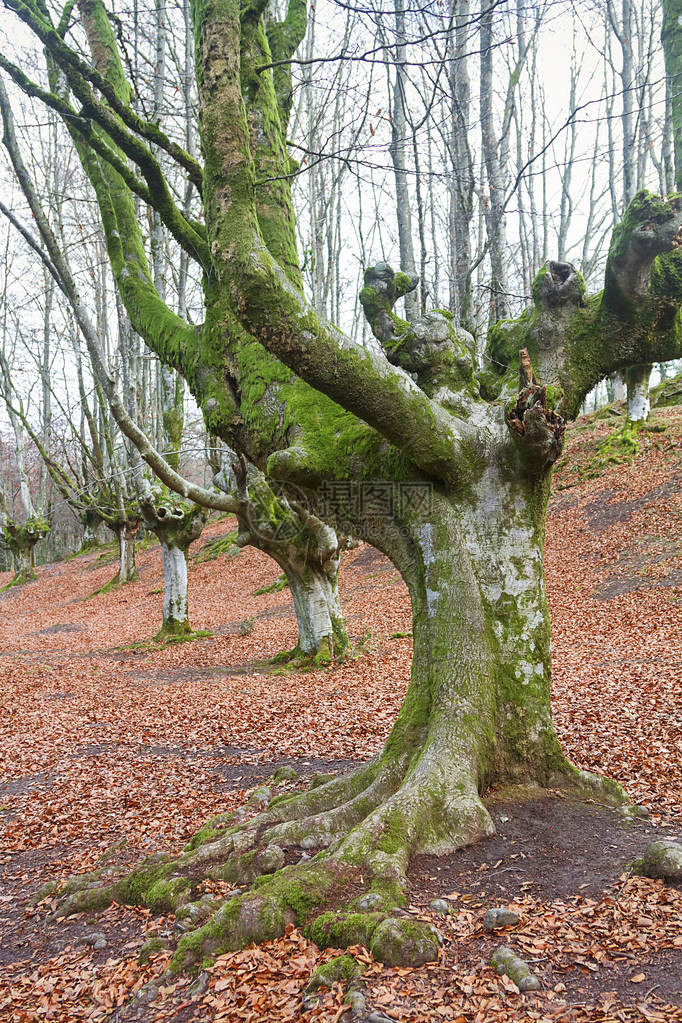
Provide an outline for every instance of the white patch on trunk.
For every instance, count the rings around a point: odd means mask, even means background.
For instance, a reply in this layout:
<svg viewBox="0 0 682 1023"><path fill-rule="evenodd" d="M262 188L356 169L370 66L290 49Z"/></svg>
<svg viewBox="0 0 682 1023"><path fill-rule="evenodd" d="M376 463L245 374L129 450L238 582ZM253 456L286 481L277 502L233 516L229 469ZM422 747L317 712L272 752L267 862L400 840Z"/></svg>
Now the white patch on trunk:
<svg viewBox="0 0 682 1023"><path fill-rule="evenodd" d="M648 381L646 382L639 382L632 385L628 396L628 419L633 422L645 421L648 417L650 408Z"/></svg>
<svg viewBox="0 0 682 1023"><path fill-rule="evenodd" d="M330 608L338 603L338 595L333 594L331 584L328 578L320 573L309 571L302 577L283 566L290 586L296 614L299 637L299 646L304 653L317 653L323 640L328 639L332 653L333 631Z"/></svg>
<svg viewBox="0 0 682 1023"><path fill-rule="evenodd" d="M127 555L128 555L127 548L128 542L125 529L120 532L119 537L120 558L119 567L119 578L122 580L127 580L128 576Z"/></svg>
<svg viewBox="0 0 682 1023"><path fill-rule="evenodd" d="M417 542L420 548L428 580L429 568L435 563L436 557L434 544L433 525L430 523L426 523L421 526L416 535ZM427 613L430 617L436 613L441 592L437 589L432 589L427 585L425 593L427 606Z"/></svg>
<svg viewBox="0 0 682 1023"><path fill-rule="evenodd" d="M186 623L188 616L188 583L186 554L180 548L162 543L161 547L164 576L164 602L163 615L164 623L171 621L178 623Z"/></svg>
<svg viewBox="0 0 682 1023"><path fill-rule="evenodd" d="M626 387L625 380L622 374L617 372L614 376L613 383L613 401L624 401L626 398Z"/></svg>

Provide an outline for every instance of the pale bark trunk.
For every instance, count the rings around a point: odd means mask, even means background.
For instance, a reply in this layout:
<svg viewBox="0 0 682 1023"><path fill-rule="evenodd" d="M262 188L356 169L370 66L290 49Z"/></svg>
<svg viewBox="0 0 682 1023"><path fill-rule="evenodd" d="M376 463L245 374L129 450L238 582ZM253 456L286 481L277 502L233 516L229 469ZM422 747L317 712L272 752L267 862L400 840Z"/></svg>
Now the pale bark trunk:
<svg viewBox="0 0 682 1023"><path fill-rule="evenodd" d="M167 634L182 634L191 632L188 615L188 579L186 550L163 541L161 547L164 578L163 632Z"/></svg>
<svg viewBox="0 0 682 1023"><path fill-rule="evenodd" d="M341 553L337 534L322 521L290 506L283 495L278 500L265 476L253 466L245 463L240 467L235 454L225 445L220 460L220 468L214 477L214 484L223 492L232 494L240 500L241 508L237 515L239 534L237 542L240 546L252 545L273 558L285 573L291 592L298 625L298 643L290 655L319 656L322 661L343 656L348 645L338 591L338 575Z"/></svg>
<svg viewBox="0 0 682 1023"><path fill-rule="evenodd" d="M278 556L278 561L287 579L292 596L298 626L298 648L303 655L319 655L321 659L332 658L343 651L347 643L338 590L338 572L326 572L318 566L294 563Z"/></svg>
<svg viewBox="0 0 682 1023"><path fill-rule="evenodd" d="M648 417L650 409L649 388L649 380L652 369L652 364L641 364L627 368L625 375L627 387L628 417L629 422L644 422Z"/></svg>
<svg viewBox="0 0 682 1023"><path fill-rule="evenodd" d="M405 28L405 7L404 0L396 0L395 11L396 60L393 90L392 133L390 152L393 164L396 190L396 213L399 237L400 269L411 276L416 276L416 267L412 234L411 207L407 168L407 127L406 104L407 76L405 70L406 51ZM410 293L405 296L405 314L409 321L419 316L419 304L416 294Z"/></svg>
<svg viewBox="0 0 682 1023"><path fill-rule="evenodd" d="M449 71L451 99L452 132L450 139L450 154L453 170L453 178L450 194L450 251L451 274L450 305L458 321L466 327L469 323L472 299L469 269L471 262L471 224L473 216L474 181L473 162L468 140L470 109L470 86L467 50L470 40L470 0L464 0L452 6L455 23L453 59Z"/></svg>
<svg viewBox="0 0 682 1023"><path fill-rule="evenodd" d="M134 581L138 575L136 564L136 536L140 523L136 521L127 521L123 524L118 523L111 527L115 533L119 546L119 571L112 581L113 585L119 585Z"/></svg>
<svg viewBox="0 0 682 1023"><path fill-rule="evenodd" d="M493 14L491 9L481 16L480 41L481 48L480 75L480 113L482 148L488 185L488 193L485 206L485 218L488 237L491 275L490 321L494 322L508 316L507 283L507 252L504 201L504 176L499 151L503 146L495 134L493 118Z"/></svg>
<svg viewBox="0 0 682 1023"><path fill-rule="evenodd" d="M625 379L621 372L615 372L613 380L613 401L625 401L627 394Z"/></svg>

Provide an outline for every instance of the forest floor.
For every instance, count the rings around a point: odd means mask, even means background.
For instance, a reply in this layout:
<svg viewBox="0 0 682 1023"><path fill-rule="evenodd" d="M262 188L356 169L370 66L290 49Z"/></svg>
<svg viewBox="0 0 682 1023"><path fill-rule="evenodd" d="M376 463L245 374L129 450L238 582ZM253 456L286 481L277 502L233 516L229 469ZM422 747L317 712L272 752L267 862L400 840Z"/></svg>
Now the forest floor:
<svg viewBox="0 0 682 1023"><path fill-rule="evenodd" d="M173 918L154 918L144 909L113 906L99 917L49 921L50 901L34 909L26 902L42 883L91 868L110 847L117 862L133 862L153 849L179 850L210 815L237 807L281 765L293 765L299 777L278 787L294 790L316 771L342 772L377 751L392 725L408 683L411 652L409 599L398 574L383 556L365 545L344 556L340 590L349 631L363 653L325 671L276 674L262 666L263 660L296 643L295 619L288 591L255 595L278 577L278 566L255 550L230 548L211 561L212 543L230 533L230 520L214 521L192 550L190 596L193 625L212 636L165 647L150 642L161 620L162 576L158 547L139 553L140 580L122 589L91 597L114 573L110 552L98 552L41 568L38 581L0 595L0 818L4 832L0 857L0 1020L16 1023L118 1019L132 992L153 981L137 1019L183 1023L193 1020L345 1023L344 991L338 984L309 1012L301 1009L301 995L314 966L338 953L319 950L294 929L281 939L220 957L198 987L192 979L161 980L170 951L138 965L137 952L150 933L173 939ZM575 764L617 778L649 815L629 824L615 811L550 794L509 801L488 793L497 835L442 860L419 858L411 866L409 901L414 914L434 921L445 938L439 961L417 969L383 967L361 948L367 1012L352 1019L408 1021L682 1021L682 887L631 876L626 865L653 837L682 837L682 409L669 409L654 416L662 430L644 433L640 454L621 464L611 462L609 415L577 421L556 475L546 540L547 586L553 625L553 706L560 738ZM542 981L542 991L523 995L488 965L493 949L506 942L528 960ZM521 915L519 925L491 935L482 926L486 907L509 904ZM428 907L434 896L449 900L451 915L438 917Z"/></svg>

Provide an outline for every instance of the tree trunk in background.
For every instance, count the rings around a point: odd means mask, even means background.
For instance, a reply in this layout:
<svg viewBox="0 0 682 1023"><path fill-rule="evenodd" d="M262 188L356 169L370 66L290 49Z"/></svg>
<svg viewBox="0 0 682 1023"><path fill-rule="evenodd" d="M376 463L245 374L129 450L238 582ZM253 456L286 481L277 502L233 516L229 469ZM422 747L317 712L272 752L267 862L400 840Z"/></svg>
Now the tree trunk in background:
<svg viewBox="0 0 682 1023"><path fill-rule="evenodd" d="M627 396L627 391L625 378L622 372L618 371L613 375L613 401L625 401Z"/></svg>
<svg viewBox="0 0 682 1023"><path fill-rule="evenodd" d="M449 143L449 154L452 166L452 182L449 190L450 280L450 306L458 322L467 328L472 310L472 284L469 271L471 263L471 224L473 216L474 184L473 160L469 145L470 85L467 53L470 40L470 0L459 0L451 5L451 16L454 20L453 58L449 66L449 75L452 128Z"/></svg>
<svg viewBox="0 0 682 1023"><path fill-rule="evenodd" d="M652 369L652 364L637 364L626 369L625 376L627 389L628 421L633 422L644 422L648 417L650 409L649 388L649 381Z"/></svg>
<svg viewBox="0 0 682 1023"><path fill-rule="evenodd" d="M133 581L138 578L136 563L136 537L140 523L140 519L130 519L132 520L119 521L109 525L117 538L119 546L119 568L117 574L107 586L119 586Z"/></svg>
<svg viewBox="0 0 682 1023"><path fill-rule="evenodd" d="M49 522L38 517L34 516L21 525L10 519L5 519L2 528L2 532L13 557L15 574L13 578L5 588L21 585L27 582L37 580L35 569L35 545L49 532Z"/></svg>
<svg viewBox="0 0 682 1023"><path fill-rule="evenodd" d="M302 654L315 656L322 662L342 657L348 646L338 589L338 572L340 558L331 558L323 565L299 556L292 549L288 557L278 554L273 556L284 572L292 595L298 628L298 649Z"/></svg>
<svg viewBox="0 0 682 1023"><path fill-rule="evenodd" d="M676 189L682 192L682 34L679 30L682 13L682 0L662 0L663 20L662 39L672 122L674 146L674 180Z"/></svg>
<svg viewBox="0 0 682 1023"><path fill-rule="evenodd" d="M80 549L82 553L96 546L98 542L97 534L100 526L103 520L100 514L93 509L86 509L80 516L83 527L83 534Z"/></svg>
<svg viewBox="0 0 682 1023"><path fill-rule="evenodd" d="M237 543L240 547L253 546L272 557L283 570L291 591L298 627L298 644L290 654L291 659L299 655L317 657L321 663L343 657L349 645L342 614L338 590L338 578L341 550L336 532L315 516L292 507L286 499L274 493L267 478L254 466L238 462L232 450L225 446L213 482L224 493L232 494L241 502L241 508L237 515L239 530Z"/></svg>
<svg viewBox="0 0 682 1023"><path fill-rule="evenodd" d="M188 573L187 556L190 545L200 537L206 522L207 511L190 502L164 492L159 496L147 486L147 493L140 498L145 524L160 540L164 579L164 595L162 628L157 635L157 640L191 633L188 609Z"/></svg>
<svg viewBox="0 0 682 1023"><path fill-rule="evenodd" d="M491 7L481 15L480 26L480 116L482 149L488 186L484 209L489 248L490 270L490 303L489 322L495 322L508 316L507 249L504 204L504 183L499 154L499 143L495 133L493 110L493 27L495 16Z"/></svg>
<svg viewBox="0 0 682 1023"><path fill-rule="evenodd" d="M399 241L400 269L411 276L416 276L416 266L412 234L411 201L407 168L407 138L408 126L406 112L406 104L408 83L405 65L407 50L405 31L405 0L395 0L395 60L393 92L390 153L393 165L396 188L395 194ZM405 296L405 311L407 320L419 315L419 303L415 294L411 293Z"/></svg>

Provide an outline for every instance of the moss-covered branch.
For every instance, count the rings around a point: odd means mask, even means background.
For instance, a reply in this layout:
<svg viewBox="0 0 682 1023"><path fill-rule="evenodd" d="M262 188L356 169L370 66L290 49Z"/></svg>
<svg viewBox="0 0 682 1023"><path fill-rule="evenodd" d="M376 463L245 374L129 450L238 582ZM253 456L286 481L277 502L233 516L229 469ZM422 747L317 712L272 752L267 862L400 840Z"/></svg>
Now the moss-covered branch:
<svg viewBox="0 0 682 1023"><path fill-rule="evenodd" d="M361 348L332 326L321 321L275 258L262 228L258 212L256 170L250 125L254 118L280 134L279 149L285 159L285 141L275 104L253 114L252 105L268 97L264 85L255 93L248 89L255 73L255 55L268 52L260 24L242 32L237 0L195 0L193 11L197 44L197 75L202 98L201 117L202 144L206 160L206 216L210 243L223 303L226 292L245 329L273 355L319 391L378 430L384 437L401 448L405 457L426 472L455 483L466 477L478 458L476 432L433 402L407 374L392 366L383 354ZM296 393L290 393L293 418L297 419ZM277 140L268 143L272 152Z"/></svg>
<svg viewBox="0 0 682 1023"><path fill-rule="evenodd" d="M167 153L187 172L190 179L201 194L202 187L202 170L198 162L178 145L167 137L157 124L145 120L135 113L117 90L118 84L109 79L110 67L103 72L100 67L91 67L73 50L64 42L61 32L53 27L36 4L30 0L3 0L4 5L15 14L31 29L44 45L58 66L77 75L85 82L89 82L104 96L111 108L131 130ZM106 11L102 8L105 19Z"/></svg>
<svg viewBox="0 0 682 1023"><path fill-rule="evenodd" d="M633 198L620 224L614 230L606 266L604 291L588 298L582 277L571 264L549 262L536 277L533 287L534 305L515 320L500 320L489 331L490 371L482 376L482 385L489 397L514 394L518 386L518 351L527 349L540 381L553 390L553 402L565 417L575 416L585 395L604 377L629 365L667 361L682 357L682 329L680 313L682 297L682 196L676 195L663 199L642 191Z"/></svg>
<svg viewBox="0 0 682 1023"><path fill-rule="evenodd" d="M307 0L289 0L285 19L280 22L268 22L266 27L273 68L273 83L284 126L288 123L293 98L291 64L287 63L303 40L307 25ZM266 69L256 69L262 74Z"/></svg>
<svg viewBox="0 0 682 1023"><path fill-rule="evenodd" d="M82 165L95 191L100 211L110 263L121 298L133 327L162 359L191 378L191 369L196 363L197 332L162 301L152 281L132 194L119 174L107 163L99 159L87 140L78 131L67 124L80 156ZM115 39L101 0L86 0L83 4L83 20L95 62L99 62L127 98L128 87L118 60Z"/></svg>

